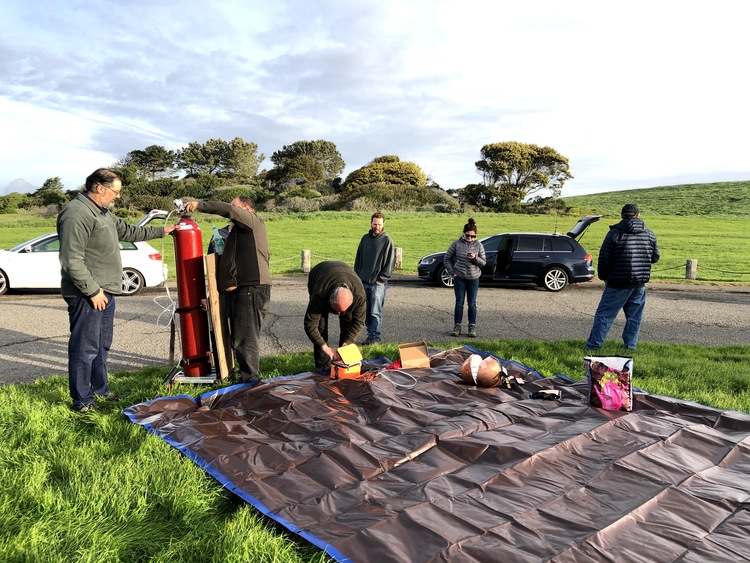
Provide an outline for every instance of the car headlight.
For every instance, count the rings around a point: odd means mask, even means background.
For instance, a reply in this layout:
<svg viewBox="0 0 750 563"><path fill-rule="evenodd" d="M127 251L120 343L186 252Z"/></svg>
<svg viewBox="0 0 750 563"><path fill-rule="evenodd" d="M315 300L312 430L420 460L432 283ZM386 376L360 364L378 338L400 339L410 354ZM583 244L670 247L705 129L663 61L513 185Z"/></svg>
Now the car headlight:
<svg viewBox="0 0 750 563"><path fill-rule="evenodd" d="M421 266L428 266L432 264L437 260L435 259L437 258L428 256L429 257L424 257L420 260L418 265Z"/></svg>

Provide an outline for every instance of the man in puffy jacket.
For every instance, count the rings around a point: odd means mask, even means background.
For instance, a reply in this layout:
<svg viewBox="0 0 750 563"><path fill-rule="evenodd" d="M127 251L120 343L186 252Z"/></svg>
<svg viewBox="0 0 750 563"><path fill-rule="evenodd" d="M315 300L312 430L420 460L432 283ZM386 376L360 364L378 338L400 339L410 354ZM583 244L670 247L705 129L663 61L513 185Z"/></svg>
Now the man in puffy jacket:
<svg viewBox="0 0 750 563"><path fill-rule="evenodd" d="M636 204L627 204L622 209L620 222L610 227L601 248L598 263L598 277L605 282L605 288L596 312L591 332L586 343L586 348L595 351L602 347L611 326L621 308L625 314L626 322L622 335L624 348L632 350L636 349L645 302L645 283L650 280L651 265L659 260L660 256L656 238L653 232L647 228L640 216L640 210Z"/></svg>

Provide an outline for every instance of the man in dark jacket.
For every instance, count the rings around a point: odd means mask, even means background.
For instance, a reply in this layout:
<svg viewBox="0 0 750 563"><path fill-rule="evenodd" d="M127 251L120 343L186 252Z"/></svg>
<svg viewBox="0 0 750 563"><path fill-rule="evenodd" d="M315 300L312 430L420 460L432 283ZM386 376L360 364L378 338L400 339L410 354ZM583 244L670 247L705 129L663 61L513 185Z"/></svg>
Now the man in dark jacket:
<svg viewBox="0 0 750 563"><path fill-rule="evenodd" d="M364 325L366 310L366 298L364 288L358 276L350 266L342 262L321 262L310 271L308 279L309 302L304 319L304 330L314 346L315 369L319 371L329 367L331 361L340 359L337 351L328 346L328 317L331 313L339 316L340 334L339 347L355 342Z"/></svg>
<svg viewBox="0 0 750 563"><path fill-rule="evenodd" d="M165 236L175 230L175 225L160 227L132 226L114 215L111 210L122 189L121 179L114 171L103 168L95 171L86 179L84 192L80 193L60 211L56 222L60 245L61 293L67 304L71 334L68 345L68 367L69 389L75 412L99 411L95 401L96 394L109 400L119 400L119 396L109 390L106 364L112 341L115 310L115 296L122 294L122 267L119 241L137 242Z"/></svg>
<svg viewBox="0 0 750 563"><path fill-rule="evenodd" d="M620 222L610 227L601 248L598 263L598 275L606 284L596 312L592 329L586 344L586 349L597 350L602 347L611 326L621 308L625 314L626 322L622 335L624 348L635 350L637 345L638 337L645 304L645 283L650 280L651 265L659 260L660 256L656 238L653 232L648 229L640 216L640 210L636 204L627 204L622 209Z"/></svg>
<svg viewBox="0 0 750 563"><path fill-rule="evenodd" d="M257 381L260 377L260 339L262 322L268 310L271 288L269 243L265 224L255 211L253 199L239 195L230 204L225 202L189 202L184 205L188 214L197 211L219 215L231 220L231 228L225 240L225 248L219 260L217 282L219 290L224 294L229 306L231 344L239 366L239 379L247 383Z"/></svg>
<svg viewBox="0 0 750 563"><path fill-rule="evenodd" d="M373 214L371 218L371 230L363 236L358 247L354 264L354 269L363 284L366 295L367 305L365 324L367 331L367 338L363 344L367 346L381 342L382 314L388 282L391 276L395 261L395 251L392 239L384 232L384 214L379 212Z"/></svg>

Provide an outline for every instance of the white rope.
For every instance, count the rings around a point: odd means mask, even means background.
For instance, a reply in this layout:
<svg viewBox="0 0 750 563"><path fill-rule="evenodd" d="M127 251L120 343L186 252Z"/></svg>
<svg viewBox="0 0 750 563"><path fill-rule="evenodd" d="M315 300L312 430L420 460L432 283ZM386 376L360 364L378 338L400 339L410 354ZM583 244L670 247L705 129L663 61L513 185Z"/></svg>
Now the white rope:
<svg viewBox="0 0 750 563"><path fill-rule="evenodd" d="M383 369L376 373L376 376L382 377L390 382L395 386L410 389L415 387L417 383L417 379L412 375L402 370L398 369L393 369L389 370ZM400 373L408 377L414 381L410 385L399 383L385 374L389 372L392 373Z"/></svg>
<svg viewBox="0 0 750 563"><path fill-rule="evenodd" d="M153 302L162 310L157 317L156 324L157 328L169 329L176 313L177 303L171 296L164 271L162 269L163 285L166 295L157 296L153 298ZM177 210L173 210L168 213L164 220L164 226L167 226L172 215ZM161 246L161 256L165 257L165 245L166 237L162 237ZM167 313L167 322L162 325L162 319ZM163 305L160 301L167 300L167 304ZM176 273L176 260L173 265ZM173 255L173 260L176 258Z"/></svg>

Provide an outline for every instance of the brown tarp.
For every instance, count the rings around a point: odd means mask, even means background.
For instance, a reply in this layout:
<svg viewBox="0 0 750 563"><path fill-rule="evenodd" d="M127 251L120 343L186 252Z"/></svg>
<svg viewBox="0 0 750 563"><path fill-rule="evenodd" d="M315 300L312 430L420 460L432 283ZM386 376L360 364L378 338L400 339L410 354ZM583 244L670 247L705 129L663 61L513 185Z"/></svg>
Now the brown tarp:
<svg viewBox="0 0 750 563"><path fill-rule="evenodd" d="M462 561L740 561L750 556L750 416L636 391L633 413L605 411L585 405L586 383L575 383L562 376L540 379L534 370L501 359L502 365L527 383L492 389L463 385L459 366L474 350L459 348L431 356L431 367L403 372L381 371L381 365L364 365L380 376L369 380L332 380L325 375L308 373L271 379L256 387L234 386L197 397L164 397L126 409L131 420L169 442L241 498L341 561L373 562ZM530 400L531 392L552 388L562 390L562 400Z"/></svg>

